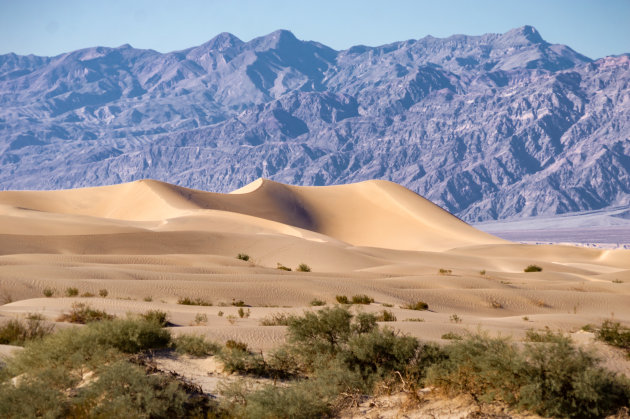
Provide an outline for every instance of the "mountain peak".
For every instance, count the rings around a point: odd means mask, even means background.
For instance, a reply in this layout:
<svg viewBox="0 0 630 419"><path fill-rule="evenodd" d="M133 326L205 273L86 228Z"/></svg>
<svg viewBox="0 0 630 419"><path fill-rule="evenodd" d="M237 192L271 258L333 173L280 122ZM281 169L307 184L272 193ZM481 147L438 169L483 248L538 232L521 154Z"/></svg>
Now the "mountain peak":
<svg viewBox="0 0 630 419"><path fill-rule="evenodd" d="M540 34L534 27L529 25L526 25L521 27L515 28L507 32L500 37L502 38L517 43L533 43L537 44L545 42Z"/></svg>
<svg viewBox="0 0 630 419"><path fill-rule="evenodd" d="M203 49L208 50L224 51L230 48L243 44L243 41L234 35L230 33L226 32L222 32L207 42L202 45Z"/></svg>
<svg viewBox="0 0 630 419"><path fill-rule="evenodd" d="M277 49L283 46L300 44L300 42L293 33L289 31L284 29L280 29L270 33L267 35L256 38L249 42L254 45L256 49L264 50L269 49Z"/></svg>

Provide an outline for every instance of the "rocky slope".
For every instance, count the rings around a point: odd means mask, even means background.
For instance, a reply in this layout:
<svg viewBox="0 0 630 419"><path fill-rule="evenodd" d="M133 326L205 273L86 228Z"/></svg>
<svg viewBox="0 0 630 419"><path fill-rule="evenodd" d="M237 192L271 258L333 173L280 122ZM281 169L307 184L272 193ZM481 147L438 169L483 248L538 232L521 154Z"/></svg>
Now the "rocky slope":
<svg viewBox="0 0 630 419"><path fill-rule="evenodd" d="M286 183L313 185L344 183L379 178L399 182L466 220L479 221L519 216L547 215L630 205L630 54L592 61L566 46L546 43L534 28L526 26L501 34L410 40L377 47L357 46L338 52L319 43L299 41L290 32L280 31L246 42L224 32L201 46L165 54L123 46L116 48L95 47L52 57L0 55L0 189L47 189L109 184L149 177L200 189L228 192L262 176Z"/></svg>

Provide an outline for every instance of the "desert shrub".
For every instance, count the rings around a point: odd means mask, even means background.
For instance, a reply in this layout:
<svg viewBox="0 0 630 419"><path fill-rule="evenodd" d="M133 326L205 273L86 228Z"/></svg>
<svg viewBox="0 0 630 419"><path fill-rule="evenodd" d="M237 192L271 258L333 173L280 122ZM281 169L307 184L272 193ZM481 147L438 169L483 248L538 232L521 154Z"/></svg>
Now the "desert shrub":
<svg viewBox="0 0 630 419"><path fill-rule="evenodd" d="M245 261L249 261L250 260L250 256L244 253L240 253L237 255L237 259Z"/></svg>
<svg viewBox="0 0 630 419"><path fill-rule="evenodd" d="M572 345L570 339L558 334L553 337L545 337L543 343L528 343L522 351L504 338L491 338L485 335L470 335L445 347L446 358L432 365L428 370L427 383L443 389L449 394L469 394L477 403L503 402L514 407L528 410L543 416L588 418L603 416L628 403L630 395L630 381L620 378L598 366L595 358L583 350Z"/></svg>
<svg viewBox="0 0 630 419"><path fill-rule="evenodd" d="M422 301L415 301L417 302L410 303L402 306L401 308L405 309L421 311L426 310L429 308L428 304Z"/></svg>
<svg viewBox="0 0 630 419"><path fill-rule="evenodd" d="M280 270L287 271L291 271L291 268L287 267L282 264L278 262L277 265L277 269Z"/></svg>
<svg viewBox="0 0 630 419"><path fill-rule="evenodd" d="M108 296L108 290L106 289L100 289L99 292L99 296L104 298Z"/></svg>
<svg viewBox="0 0 630 419"><path fill-rule="evenodd" d="M399 336L390 329L382 330L375 328L368 332L354 335L348 340L347 349L342 352L341 357L349 370L358 371L364 380L370 383L377 377L381 378L395 371L404 371L410 360L414 357L419 345L417 339L411 337Z"/></svg>
<svg viewBox="0 0 630 419"><path fill-rule="evenodd" d="M95 296L96 295L90 292L83 292L85 293L81 294L81 297L87 298L91 298Z"/></svg>
<svg viewBox="0 0 630 419"><path fill-rule="evenodd" d="M540 272L543 270L542 267L541 267L537 265L531 264L532 265L528 265L524 270L524 272Z"/></svg>
<svg viewBox="0 0 630 419"><path fill-rule="evenodd" d="M218 355L223 364L223 367L226 372L257 376L267 376L267 366L261 353L251 353L243 342L228 341L225 346Z"/></svg>
<svg viewBox="0 0 630 419"><path fill-rule="evenodd" d="M523 352L526 362L524 374L527 381L520 390L519 406L544 416L573 417L579 418L600 417L630 403L630 380L619 378L612 373L598 366L598 360L591 354L573 345L569 339L558 334L554 342L546 343L528 344Z"/></svg>
<svg viewBox="0 0 630 419"><path fill-rule="evenodd" d="M190 355L196 357L202 357L216 354L220 352L221 348L218 344L208 341L205 337L196 335L181 335L172 339L172 344L177 353Z"/></svg>
<svg viewBox="0 0 630 419"><path fill-rule="evenodd" d="M168 317L169 317L167 313L163 311L159 310L150 310L140 315L140 317L147 321L156 323L162 327L165 327L169 325Z"/></svg>
<svg viewBox="0 0 630 419"><path fill-rule="evenodd" d="M482 276L485 276L486 275L486 271L485 269L480 271L479 270L479 274Z"/></svg>
<svg viewBox="0 0 630 419"><path fill-rule="evenodd" d="M249 349L246 343L239 341L231 340L227 340L225 344L226 349L237 349L243 351L249 351Z"/></svg>
<svg viewBox="0 0 630 419"><path fill-rule="evenodd" d="M441 275L451 275L453 270L447 269L440 268L438 272Z"/></svg>
<svg viewBox="0 0 630 419"><path fill-rule="evenodd" d="M147 296L143 298L143 301L148 302L152 302L153 300L152 296Z"/></svg>
<svg viewBox="0 0 630 419"><path fill-rule="evenodd" d="M321 380L305 380L287 387L282 386L268 385L257 388L253 388L242 382L226 383L219 387L226 409L235 417L270 419L278 419L289 418L294 419L328 417L331 412L330 405L337 395L330 385L322 385Z"/></svg>
<svg viewBox="0 0 630 419"><path fill-rule="evenodd" d="M612 280L612 284L613 283L619 284L624 282L624 281L619 279L616 279Z"/></svg>
<svg viewBox="0 0 630 419"><path fill-rule="evenodd" d="M397 320L397 319L393 312L392 312L388 310L383 310L376 316L376 320L379 322L392 322Z"/></svg>
<svg viewBox="0 0 630 419"><path fill-rule="evenodd" d="M82 324L86 324L92 322L106 320L110 320L115 317L102 310L97 310L84 303L73 303L69 313L64 313L58 317L57 321Z"/></svg>
<svg viewBox="0 0 630 419"><path fill-rule="evenodd" d="M49 288L44 288L43 291L43 295L48 298L52 297L53 296L55 291L53 289Z"/></svg>
<svg viewBox="0 0 630 419"><path fill-rule="evenodd" d="M367 305L374 302L374 299L364 294L360 295L354 295L351 300L352 304L362 304Z"/></svg>
<svg viewBox="0 0 630 419"><path fill-rule="evenodd" d="M554 333L547 325L544 330L538 330L530 329L526 331L525 340L529 342L548 343L557 343L565 339L563 335L559 333Z"/></svg>
<svg viewBox="0 0 630 419"><path fill-rule="evenodd" d="M242 318L249 318L249 317L251 313L250 309L245 310L241 307L239 307L238 312L239 317Z"/></svg>
<svg viewBox="0 0 630 419"><path fill-rule="evenodd" d="M605 320L595 334L596 338L610 345L615 346L630 351L630 328L624 327L618 322L615 322L611 320Z"/></svg>
<svg viewBox="0 0 630 419"><path fill-rule="evenodd" d="M78 288L72 287L70 287L65 290L65 295L68 297L73 297L78 296L79 292Z"/></svg>
<svg viewBox="0 0 630 419"><path fill-rule="evenodd" d="M231 303L232 306L239 307L250 307L242 300L237 300L233 299Z"/></svg>
<svg viewBox="0 0 630 419"><path fill-rule="evenodd" d="M449 318L450 321L458 324L462 322L463 320L460 316L456 314L452 314Z"/></svg>
<svg viewBox="0 0 630 419"><path fill-rule="evenodd" d="M338 303L341 304L348 304L350 303L348 297L344 295L337 295L335 298Z"/></svg>
<svg viewBox="0 0 630 419"><path fill-rule="evenodd" d="M387 303L382 303L382 306L385 307L390 308L394 306L393 304Z"/></svg>
<svg viewBox="0 0 630 419"><path fill-rule="evenodd" d="M212 302L210 302L199 297L198 297L194 299L187 297L182 297L178 299L177 304L184 305L208 306L213 306Z"/></svg>
<svg viewBox="0 0 630 419"><path fill-rule="evenodd" d="M197 325L199 325L207 323L208 319L207 315L204 313L197 313L195 316L195 317L193 322Z"/></svg>
<svg viewBox="0 0 630 419"><path fill-rule="evenodd" d="M347 341L352 331L351 322L353 315L346 309L339 307L331 308L327 307L315 313L311 312L307 312L301 317L292 317L289 319L287 332L289 342L298 344L306 350L310 352L335 352L340 344Z"/></svg>
<svg viewBox="0 0 630 419"><path fill-rule="evenodd" d="M309 304L312 306L322 306L326 305L326 302L323 300L315 298Z"/></svg>
<svg viewBox="0 0 630 419"><path fill-rule="evenodd" d="M26 321L20 321L16 319L12 319L8 322L0 326L0 344L5 344L22 346L28 341L36 339L40 339L49 334L52 333L54 326L45 324L40 316L28 316Z"/></svg>
<svg viewBox="0 0 630 419"><path fill-rule="evenodd" d="M261 326L288 326L289 320L291 316L285 313L273 313L260 321Z"/></svg>
<svg viewBox="0 0 630 419"><path fill-rule="evenodd" d="M441 339L448 340L462 340L463 338L462 336L453 332L447 332L441 336Z"/></svg>
<svg viewBox="0 0 630 419"><path fill-rule="evenodd" d="M307 264L303 263L301 263L296 270L299 272L311 272L311 268Z"/></svg>
<svg viewBox="0 0 630 419"><path fill-rule="evenodd" d="M113 347L122 352L127 353L137 353L149 349L158 349L167 347L171 339L170 333L156 322L138 318L129 317L125 319L118 319L107 321L95 322L88 324L88 329L92 335L93 339L103 345Z"/></svg>

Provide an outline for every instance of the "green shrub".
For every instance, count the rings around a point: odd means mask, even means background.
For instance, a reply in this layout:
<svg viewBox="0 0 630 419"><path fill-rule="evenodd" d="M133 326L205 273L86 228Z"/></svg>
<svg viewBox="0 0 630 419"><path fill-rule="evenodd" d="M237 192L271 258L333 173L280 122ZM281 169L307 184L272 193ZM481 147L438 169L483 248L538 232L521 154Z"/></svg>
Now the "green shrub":
<svg viewBox="0 0 630 419"><path fill-rule="evenodd" d="M533 265L528 265L524 270L524 272L540 272L543 270L541 266L535 265L531 264Z"/></svg>
<svg viewBox="0 0 630 419"><path fill-rule="evenodd" d="M195 316L194 323L197 325L199 325L207 323L208 319L207 315L204 313L197 313Z"/></svg>
<svg viewBox="0 0 630 419"><path fill-rule="evenodd" d="M241 307L239 307L238 312L239 317L242 318L249 318L249 317L251 313L250 309L247 309L246 311Z"/></svg>
<svg viewBox="0 0 630 419"><path fill-rule="evenodd" d="M194 299L187 297L182 297L178 299L177 304L184 305L208 306L213 306L212 302L210 302L199 297L198 297Z"/></svg>
<svg viewBox="0 0 630 419"><path fill-rule="evenodd" d="M58 317L57 321L82 324L86 324L92 322L106 320L110 320L115 317L102 310L96 310L84 303L73 303L69 313L64 313Z"/></svg>
<svg viewBox="0 0 630 419"><path fill-rule="evenodd" d="M73 297L78 296L79 292L78 288L72 287L70 287L65 290L65 295L68 297Z"/></svg>
<svg viewBox="0 0 630 419"><path fill-rule="evenodd" d="M43 293L44 296L48 298L52 297L53 296L55 291L53 289L49 288L44 288Z"/></svg>
<svg viewBox="0 0 630 419"><path fill-rule="evenodd" d="M529 343L521 350L504 338L490 338L484 335L472 335L448 345L445 349L447 357L431 366L428 371L427 384L441 388L449 394L468 394L478 403L503 402L514 407L531 411L543 416L587 418L604 416L627 404L630 400L630 381L620 378L598 366L595 358L583 350L572 345L570 340L558 334L551 338L545 334L544 343Z"/></svg>
<svg viewBox="0 0 630 419"><path fill-rule="evenodd" d="M392 322L397 320L397 319L393 312L392 312L388 310L382 310L376 317L377 321L380 322Z"/></svg>
<svg viewBox="0 0 630 419"><path fill-rule="evenodd" d="M137 353L149 349L158 349L167 347L171 339L170 334L167 330L162 328L157 322L134 318L130 318L88 323L88 329L93 335L93 339L103 345L113 347L122 352L127 353Z"/></svg>
<svg viewBox="0 0 630 419"><path fill-rule="evenodd" d="M421 311L428 310L429 307L428 304L422 301L415 301L417 302L410 303L403 306L401 308L410 310L414 310Z"/></svg>
<svg viewBox="0 0 630 419"><path fill-rule="evenodd" d="M352 304L358 304L369 305L369 304L374 302L374 299L364 294L360 295L356 295L352 296L352 301L351 299Z"/></svg>
<svg viewBox="0 0 630 419"><path fill-rule="evenodd" d="M553 332L546 326L544 330L538 330L530 329L526 331L525 340L529 342L548 343L557 343L565 339L563 335L559 333L557 334Z"/></svg>
<svg viewBox="0 0 630 419"><path fill-rule="evenodd" d="M451 275L453 270L447 269L440 268L438 272L441 275Z"/></svg>
<svg viewBox="0 0 630 419"><path fill-rule="evenodd" d="M456 314L452 314L449 318L450 321L458 324L462 322L464 320L461 317Z"/></svg>
<svg viewBox="0 0 630 419"><path fill-rule="evenodd" d="M247 344L243 342L232 340L227 340L224 346L228 349L235 349L246 352L249 351Z"/></svg>
<svg viewBox="0 0 630 419"><path fill-rule="evenodd" d="M630 351L630 328L624 327L618 322L615 322L611 320L605 320L595 334L596 338L610 345L615 346Z"/></svg>
<svg viewBox="0 0 630 419"><path fill-rule="evenodd" d="M447 332L441 336L441 339L448 340L461 340L464 338L460 335L452 332Z"/></svg>
<svg viewBox="0 0 630 419"><path fill-rule="evenodd" d="M315 298L310 303L311 306L322 306L326 305L326 302L323 300Z"/></svg>
<svg viewBox="0 0 630 419"><path fill-rule="evenodd" d="M237 300L233 299L231 303L232 306L239 307L250 307L242 300Z"/></svg>
<svg viewBox="0 0 630 419"><path fill-rule="evenodd" d="M260 321L261 326L288 326L289 320L291 316L285 313L274 313L266 317Z"/></svg>
<svg viewBox="0 0 630 419"><path fill-rule="evenodd" d="M311 272L311 269L307 264L301 263L296 270L299 272Z"/></svg>
<svg viewBox="0 0 630 419"><path fill-rule="evenodd" d="M108 295L108 290L106 289L100 289L99 292L99 296L103 298L107 297Z"/></svg>
<svg viewBox="0 0 630 419"><path fill-rule="evenodd" d="M150 310L140 315L140 317L147 321L156 323L162 327L165 327L169 325L168 317L169 318L167 313L163 311L159 310Z"/></svg>
<svg viewBox="0 0 630 419"><path fill-rule="evenodd" d="M335 297L337 302L340 304L348 304L350 303L348 297L344 295L338 295Z"/></svg>
<svg viewBox="0 0 630 419"><path fill-rule="evenodd" d="M289 342L297 344L308 352L315 352L319 353L326 352L336 352L340 344L347 341L352 332L351 323L353 315L346 309L339 307L330 308L326 307L315 313L311 312L307 312L301 317L291 317L289 320L287 333Z"/></svg>
<svg viewBox="0 0 630 419"><path fill-rule="evenodd" d="M28 316L25 322L14 319L9 320L8 322L0 326L0 344L16 345L23 346L26 342L31 340L40 339L53 332L54 326L52 325L46 325L42 320L41 316Z"/></svg>
<svg viewBox="0 0 630 419"><path fill-rule="evenodd" d="M285 271L291 271L291 268L285 266L278 262L277 265L277 269Z"/></svg>
<svg viewBox="0 0 630 419"><path fill-rule="evenodd" d="M250 256L244 253L240 253L237 255L237 259L245 261L249 261L250 260Z"/></svg>
<svg viewBox="0 0 630 419"><path fill-rule="evenodd" d="M172 339L172 343L176 351L181 354L185 354L197 357L203 357L216 354L220 352L221 348L218 344L208 341L204 336L190 335L181 335Z"/></svg>

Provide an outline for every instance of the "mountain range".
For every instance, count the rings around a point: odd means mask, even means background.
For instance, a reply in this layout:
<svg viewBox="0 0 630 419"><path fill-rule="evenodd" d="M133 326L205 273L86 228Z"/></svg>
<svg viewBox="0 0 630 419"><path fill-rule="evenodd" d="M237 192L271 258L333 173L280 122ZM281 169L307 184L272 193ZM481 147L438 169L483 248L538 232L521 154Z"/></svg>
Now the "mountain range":
<svg viewBox="0 0 630 419"><path fill-rule="evenodd" d="M455 35L444 39L430 37L373 47L359 45L339 52L317 42L299 40L285 29L245 42L226 32L197 47L166 53L123 46L116 48L94 47L52 57L0 55L0 189L54 189L104 185L153 178L188 187L222 192L236 189L260 177L301 185L329 185L381 178L400 183L468 222L624 207L630 208L630 54L591 60L567 46L547 43L534 27L526 26L505 33L476 36Z"/></svg>

